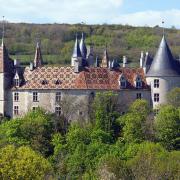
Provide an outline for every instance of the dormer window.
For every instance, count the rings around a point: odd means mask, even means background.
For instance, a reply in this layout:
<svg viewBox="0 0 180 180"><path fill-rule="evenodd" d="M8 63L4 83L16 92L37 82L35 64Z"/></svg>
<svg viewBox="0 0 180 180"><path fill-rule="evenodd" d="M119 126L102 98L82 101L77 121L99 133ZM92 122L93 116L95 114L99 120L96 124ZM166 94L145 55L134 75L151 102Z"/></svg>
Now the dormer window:
<svg viewBox="0 0 180 180"><path fill-rule="evenodd" d="M54 84L57 85L61 84L61 81L60 80L56 80L55 79Z"/></svg>
<svg viewBox="0 0 180 180"><path fill-rule="evenodd" d="M123 74L120 78L120 83L119 81L120 85L120 88L126 88L127 82L125 77L124 76Z"/></svg>
<svg viewBox="0 0 180 180"><path fill-rule="evenodd" d="M135 87L139 89L140 88L142 88L142 81L141 77L137 76L135 82Z"/></svg>
<svg viewBox="0 0 180 180"><path fill-rule="evenodd" d="M15 78L14 81L14 85L15 87L19 87L19 85L20 83L18 78Z"/></svg>
<svg viewBox="0 0 180 180"><path fill-rule="evenodd" d="M42 80L41 84L42 82L42 85L44 85L48 84L48 81L46 80Z"/></svg>
<svg viewBox="0 0 180 180"><path fill-rule="evenodd" d="M18 75L17 70L16 72L13 80L13 84L15 87L19 87L20 86L20 82L19 73Z"/></svg>

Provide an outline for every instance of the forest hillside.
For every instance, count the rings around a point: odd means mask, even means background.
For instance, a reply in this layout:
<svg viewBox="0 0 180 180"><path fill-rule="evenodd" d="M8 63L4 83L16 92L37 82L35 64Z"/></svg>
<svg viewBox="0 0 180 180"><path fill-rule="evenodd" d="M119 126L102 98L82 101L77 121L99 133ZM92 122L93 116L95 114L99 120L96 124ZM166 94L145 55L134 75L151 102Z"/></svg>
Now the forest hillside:
<svg viewBox="0 0 180 180"><path fill-rule="evenodd" d="M162 28L157 26L152 28L148 27L137 27L118 25L96 25L76 24L72 25L66 24L36 24L14 23L5 23L5 42L10 54L12 58L21 60L22 65L26 65L30 63L29 62L33 60L34 56L35 46L36 43L40 38L42 50L44 60L46 64L57 65L66 65L70 64L71 55L75 37L75 34L78 33L78 37L81 38L81 33L84 32L86 37L86 44L89 45L93 42L95 56L99 56L101 59L105 46L107 45L109 53L110 58L119 60L119 62L122 62L122 56L124 55L128 57L129 66L137 66L139 61L140 53L142 51L147 51L153 56L159 44L163 32ZM167 39L175 57L178 58L180 54L180 30L175 29L175 26L169 29L165 29ZM0 32L2 32L2 26L1 24Z"/></svg>

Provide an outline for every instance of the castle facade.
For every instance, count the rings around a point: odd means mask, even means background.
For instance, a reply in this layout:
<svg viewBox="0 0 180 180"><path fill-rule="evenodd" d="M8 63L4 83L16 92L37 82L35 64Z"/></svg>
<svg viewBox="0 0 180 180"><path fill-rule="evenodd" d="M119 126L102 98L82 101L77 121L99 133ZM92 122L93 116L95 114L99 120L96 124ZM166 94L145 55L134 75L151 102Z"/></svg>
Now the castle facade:
<svg viewBox="0 0 180 180"><path fill-rule="evenodd" d="M117 93L121 113L125 113L130 103L137 99L144 99L148 101L151 106L155 109L161 104L166 103L166 96L169 91L175 87L180 87L180 61L174 58L168 45L165 36L163 36L158 49L154 58L153 58L147 53L145 54L141 53L139 68L127 68L127 58L123 56L123 63L122 67L116 60L110 60L108 54L107 48L105 49L103 57L101 61L97 58L95 58L92 45L87 50L83 34L80 42L80 44L76 36L76 38L71 61L71 66L67 67L58 67L44 66L42 57L40 44L37 43L34 61L30 65L29 67L22 67L17 60L12 60L9 56L8 51L3 41L0 50L0 113L2 117L7 116L13 118L24 114L31 110L36 110L37 107L41 107L50 112L55 113L58 117L63 113L61 105L69 106L71 105L61 103L62 99L70 99L69 103L75 103L77 107L72 113L74 118L78 118L80 116L86 116L88 113L88 104L97 92L112 91Z"/></svg>

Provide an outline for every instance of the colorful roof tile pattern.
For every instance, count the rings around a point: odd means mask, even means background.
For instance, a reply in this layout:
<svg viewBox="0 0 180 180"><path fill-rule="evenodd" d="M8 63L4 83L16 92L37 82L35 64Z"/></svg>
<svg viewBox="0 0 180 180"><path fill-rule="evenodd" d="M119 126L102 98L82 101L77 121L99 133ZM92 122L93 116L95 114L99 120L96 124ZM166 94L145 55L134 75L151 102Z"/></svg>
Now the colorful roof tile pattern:
<svg viewBox="0 0 180 180"><path fill-rule="evenodd" d="M131 69L129 68L121 68L112 71L107 68L103 68L97 67L86 68L82 71L78 73L74 73L74 71L73 67L39 67L32 70L28 67L24 69L24 82L22 86L18 87L18 89L81 89L114 90L120 90L119 81L122 74L124 75L127 81L127 89L136 89L135 85L134 84L134 79L138 74L141 78L143 83L142 89L147 89L149 88L146 82L144 73L142 68Z"/></svg>

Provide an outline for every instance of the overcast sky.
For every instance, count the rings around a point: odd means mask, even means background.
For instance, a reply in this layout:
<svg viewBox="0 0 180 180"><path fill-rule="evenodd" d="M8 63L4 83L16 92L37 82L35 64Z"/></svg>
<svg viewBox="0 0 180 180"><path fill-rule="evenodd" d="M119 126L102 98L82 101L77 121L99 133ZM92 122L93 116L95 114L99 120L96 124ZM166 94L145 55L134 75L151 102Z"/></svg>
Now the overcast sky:
<svg viewBox="0 0 180 180"><path fill-rule="evenodd" d="M146 25L151 26L160 25L163 19L166 27L170 27L174 25L175 27L180 28L180 0L0 0L1 7L0 12L1 17L5 15L5 19L11 22L17 22L40 23L79 23L83 22L89 24L101 24L105 23L112 24L126 24L138 26L142 26Z"/></svg>

